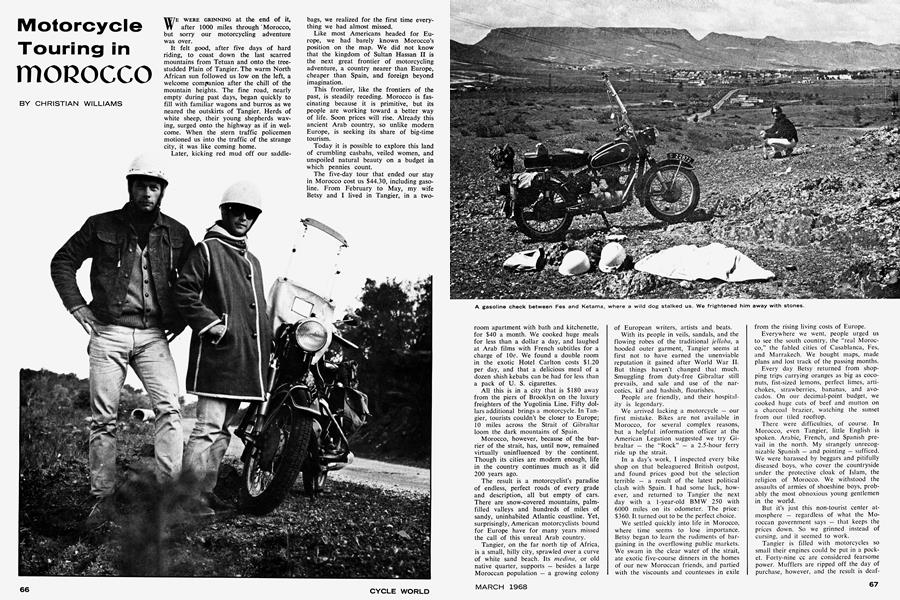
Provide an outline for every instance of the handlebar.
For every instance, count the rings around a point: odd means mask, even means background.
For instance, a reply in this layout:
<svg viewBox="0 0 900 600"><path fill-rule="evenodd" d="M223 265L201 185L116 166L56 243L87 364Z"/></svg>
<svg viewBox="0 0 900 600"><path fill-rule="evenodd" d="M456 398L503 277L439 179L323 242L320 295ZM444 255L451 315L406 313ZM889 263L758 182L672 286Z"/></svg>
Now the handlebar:
<svg viewBox="0 0 900 600"><path fill-rule="evenodd" d="M606 86L608 95L614 100L620 111L624 124L615 131L619 132L623 128L628 131L634 131L634 128L628 116L627 110L624 104L619 97L607 73L601 73L601 78L604 82Z"/></svg>

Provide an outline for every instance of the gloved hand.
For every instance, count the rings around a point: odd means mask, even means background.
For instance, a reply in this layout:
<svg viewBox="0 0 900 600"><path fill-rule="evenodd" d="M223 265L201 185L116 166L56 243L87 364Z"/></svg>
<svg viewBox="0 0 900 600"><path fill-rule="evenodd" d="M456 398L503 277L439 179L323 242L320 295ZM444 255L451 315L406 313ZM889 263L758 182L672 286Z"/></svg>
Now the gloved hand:
<svg viewBox="0 0 900 600"><path fill-rule="evenodd" d="M88 306L82 306L72 311L72 315L84 329L86 333L90 334L96 331L96 327L99 323Z"/></svg>

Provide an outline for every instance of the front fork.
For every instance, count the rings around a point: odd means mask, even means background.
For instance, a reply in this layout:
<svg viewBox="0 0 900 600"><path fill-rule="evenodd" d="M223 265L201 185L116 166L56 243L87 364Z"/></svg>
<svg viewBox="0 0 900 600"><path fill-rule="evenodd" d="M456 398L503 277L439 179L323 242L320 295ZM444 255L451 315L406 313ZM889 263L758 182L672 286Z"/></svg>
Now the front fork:
<svg viewBox="0 0 900 600"><path fill-rule="evenodd" d="M638 168L635 179L635 188L633 193L638 199L639 205L643 207L645 204L645 200L644 187L649 183L644 181L644 175L651 170L655 166L656 162L649 154L646 158L644 157L639 158Z"/></svg>
<svg viewBox="0 0 900 600"><path fill-rule="evenodd" d="M263 402L251 404L234 434L245 443L245 449L241 459L244 460L254 453L259 451L256 443L258 434L262 429L268 411L269 403L276 379L278 370L278 360L274 353L270 358L268 376Z"/></svg>

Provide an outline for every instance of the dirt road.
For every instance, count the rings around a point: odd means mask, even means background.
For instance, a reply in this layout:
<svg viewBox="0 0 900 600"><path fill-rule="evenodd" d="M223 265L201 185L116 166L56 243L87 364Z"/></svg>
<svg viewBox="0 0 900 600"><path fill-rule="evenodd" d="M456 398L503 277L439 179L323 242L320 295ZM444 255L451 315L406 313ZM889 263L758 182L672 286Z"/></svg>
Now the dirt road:
<svg viewBox="0 0 900 600"><path fill-rule="evenodd" d="M368 459L356 458L353 463L343 469L328 474L335 479L347 481L390 491L426 495L430 493L430 470ZM238 459L243 451L244 445L240 440L233 436L225 456ZM197 419L186 418L182 420L186 441Z"/></svg>
<svg viewBox="0 0 900 600"><path fill-rule="evenodd" d="M713 105L712 110L708 110L701 112L692 114L687 116L685 120L697 122L709 116L715 111L719 111L729 98L739 90L737 89L732 89L725 94L722 98Z"/></svg>

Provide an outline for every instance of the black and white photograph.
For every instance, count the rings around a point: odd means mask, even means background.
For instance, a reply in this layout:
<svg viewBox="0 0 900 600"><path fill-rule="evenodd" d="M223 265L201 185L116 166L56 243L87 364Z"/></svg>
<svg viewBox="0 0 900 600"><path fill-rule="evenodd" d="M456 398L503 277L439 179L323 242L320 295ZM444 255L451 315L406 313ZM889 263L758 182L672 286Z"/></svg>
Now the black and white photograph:
<svg viewBox="0 0 900 600"><path fill-rule="evenodd" d="M24 319L39 325L20 353L18 569L19 576L131 576L428 579L431 571L431 375L432 277L422 256L404 251L409 243L426 243L414 233L387 235L385 225L373 230L378 206L308 202L290 172L290 166L177 162L163 154L130 150L134 141L112 137L95 160L49 168L54 176L32 182L25 201L47 221L19 259L32 270L22 287L33 294ZM66 160L66 153L51 153L45 164ZM60 200L50 208L43 204L45 197Z"/></svg>
<svg viewBox="0 0 900 600"><path fill-rule="evenodd" d="M655 0L534 3L527 0L486 2L451 0L450 23L450 123L451 175L450 292L452 298L715 299L897 298L900 294L898 243L900 188L897 154L900 143L900 42L894 25L900 18L900 5L892 1L807 0L777 1Z"/></svg>

